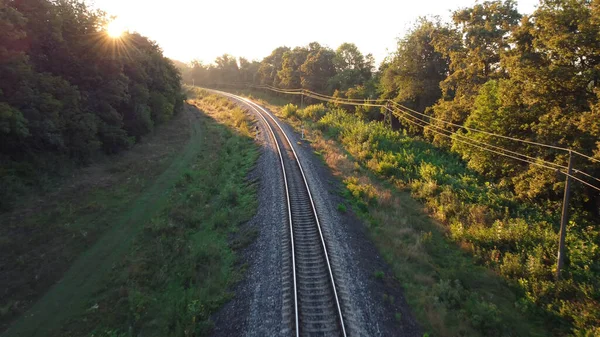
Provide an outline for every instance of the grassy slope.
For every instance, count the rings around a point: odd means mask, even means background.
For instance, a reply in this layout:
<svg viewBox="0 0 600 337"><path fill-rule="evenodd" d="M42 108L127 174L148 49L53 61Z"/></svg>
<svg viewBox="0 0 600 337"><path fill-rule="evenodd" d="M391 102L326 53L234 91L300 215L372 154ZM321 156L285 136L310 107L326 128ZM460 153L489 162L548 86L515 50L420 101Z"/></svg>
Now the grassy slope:
<svg viewBox="0 0 600 337"><path fill-rule="evenodd" d="M112 271L108 283L89 302L90 309L72 320L53 335L60 336L79 336L87 333L93 336L195 336L208 334L213 326L210 317L231 295L227 290L240 276L244 268L236 263L235 251L243 247L254 238L255 234L237 226L251 218L257 206L255 188L246 179L258 156L257 148L248 132L250 121L243 112L212 96L190 102L202 108L208 116L198 110L199 151L179 176L173 189L166 193L166 206L145 223L125 257Z"/></svg>
<svg viewBox="0 0 600 337"><path fill-rule="evenodd" d="M343 192L354 211L366 220L371 238L393 269L396 277L403 285L409 303L430 336L547 336L553 334L535 314L523 312L517 308L519 288L507 284L503 278L484 267L477 265L470 247L461 247L450 239L448 228L431 218L439 218L432 210L441 205L423 204L415 199L426 200L417 194L408 192L410 186L401 179L385 178L399 173L406 179L412 172L396 172L394 166L387 167L385 162L370 161L350 154L369 156L366 145L374 141L367 135L377 133L368 126L363 134L368 138L361 141L354 138L344 144L339 130L335 130L335 123L311 123L311 115L319 116L318 108L300 113L310 141L314 149L344 182L346 188ZM442 151L422 142L405 138L396 150L413 161L438 162L443 167L456 160ZM259 98L280 116L287 115L287 120L297 128L301 125L296 113L282 112L282 105L290 101L262 93L245 91L240 93ZM433 165L424 165L418 173L423 176L441 174ZM438 187L432 178L418 189L423 193L436 191ZM448 192L449 199L442 202L447 207L459 207L461 201ZM488 210L476 208L470 210L474 216L485 217ZM346 137L356 138L361 132L345 132ZM356 145L363 148L350 148Z"/></svg>
<svg viewBox="0 0 600 337"><path fill-rule="evenodd" d="M235 256L231 247L240 247L253 238L253 233L242 233L230 238L239 223L248 219L256 207L253 187L244 179L257 157L256 147L249 136L246 120L237 124L247 126L243 134L233 133L196 109L189 107L193 122L181 123L161 140L167 143L179 137L181 141L169 148L170 152L157 158L152 151L160 152L161 143L151 145L150 151L139 153L133 162L125 160L107 168L113 181L109 184L94 184L83 193L76 193L60 200L70 202L66 211L57 204L46 205L40 214L25 212L17 218L34 226L37 220L51 223L57 232L67 225L66 234L55 241L72 255L86 249L75 261L62 279L2 336L41 336L120 335L119 330L134 334L151 331L161 336L207 332L210 328L209 316L228 295L226 289L237 277L240 267L235 265ZM229 124L230 109L215 116L224 124ZM76 234L88 232L93 234L80 237ZM79 241L87 242L79 246L72 241Z"/></svg>
<svg viewBox="0 0 600 337"><path fill-rule="evenodd" d="M105 212L105 208L100 208L98 212L88 209L83 219L76 219L78 223L87 219L108 216L110 229L100 236L97 241L77 258L59 282L52 287L27 313L19 318L4 335L9 336L47 336L48 332L58 327L61 321L84 309L87 304L87 299L100 285L106 275L131 244L133 236L140 231L143 225L157 212L165 206L166 197L165 192L175 181L180 176L181 172L195 156L200 147L198 126L195 122L192 126L192 135L186 147L174 157L170 158L171 162L169 166L125 207L120 208L118 212ZM106 201L110 203L114 202L113 197L117 200L124 201L128 199L121 186L117 188L114 194L109 191L92 191L87 204L100 204ZM132 170L130 178L136 178L137 172Z"/></svg>
<svg viewBox="0 0 600 337"><path fill-rule="evenodd" d="M0 296L0 331L4 330L10 322L26 310L59 279L82 252L89 248L108 230L113 227L136 199L146 193L151 185L170 165L172 159L178 156L190 137L188 114L179 114L174 120L158 128L156 132L130 150L84 169L75 172L72 178L64 180L61 187L45 195L31 196L12 211L0 214L0 261L2 271L0 283L5 290Z"/></svg>

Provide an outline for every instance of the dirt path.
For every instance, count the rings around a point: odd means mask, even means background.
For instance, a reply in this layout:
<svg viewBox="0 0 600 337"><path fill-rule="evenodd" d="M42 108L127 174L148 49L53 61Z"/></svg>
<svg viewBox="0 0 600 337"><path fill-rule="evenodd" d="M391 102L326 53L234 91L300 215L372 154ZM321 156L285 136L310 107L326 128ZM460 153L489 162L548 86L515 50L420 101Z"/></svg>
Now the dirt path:
<svg viewBox="0 0 600 337"><path fill-rule="evenodd" d="M198 152L203 143L199 133L198 124L194 118L192 108L188 107L186 111L190 119L190 138L183 151L176 155L166 170L148 186L144 190L130 205L126 211L118 213L111 219L112 227L99 237L95 244L78 257L61 279L29 310L18 319L2 336L45 336L50 331L60 326L62 322L73 314L85 310L91 295L101 286L102 282L113 266L127 250L134 236L153 215L160 211L165 204L166 193L180 175L182 170L188 165Z"/></svg>

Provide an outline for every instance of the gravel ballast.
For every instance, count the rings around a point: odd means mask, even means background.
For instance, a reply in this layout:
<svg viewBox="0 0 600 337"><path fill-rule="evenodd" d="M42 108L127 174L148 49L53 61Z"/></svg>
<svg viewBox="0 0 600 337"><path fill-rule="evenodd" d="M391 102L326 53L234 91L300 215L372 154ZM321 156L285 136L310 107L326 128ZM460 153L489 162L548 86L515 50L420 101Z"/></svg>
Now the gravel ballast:
<svg viewBox="0 0 600 337"><path fill-rule="evenodd" d="M365 226L352 212L341 213L336 207L345 200L338 193L344 187L314 152L309 143L301 138L290 126L275 117L289 138L299 158L314 199L321 223L335 278L348 336L422 336L422 332L405 301L400 285L390 277L383 279L374 277L376 272L392 275L390 268L383 260L368 237ZM256 118L258 131L257 140L262 145L262 152L251 178L259 182L258 194L259 206L256 216L246 225L259 231L256 240L244 251L242 259L248 268L245 277L233 290L235 296L215 317L214 336L281 336L290 334L282 318L285 273L283 269L287 245L283 241L288 230L283 179L275 144L261 118ZM257 114L246 105L235 101L252 114Z"/></svg>

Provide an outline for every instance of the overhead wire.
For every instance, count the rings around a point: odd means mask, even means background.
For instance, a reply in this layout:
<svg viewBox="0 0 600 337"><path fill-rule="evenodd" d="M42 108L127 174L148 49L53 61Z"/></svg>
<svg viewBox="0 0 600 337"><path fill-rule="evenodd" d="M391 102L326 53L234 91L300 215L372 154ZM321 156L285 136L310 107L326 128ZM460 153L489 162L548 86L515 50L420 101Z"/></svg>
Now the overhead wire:
<svg viewBox="0 0 600 337"><path fill-rule="evenodd" d="M431 130L433 132L443 136L478 148L517 160L528 163L558 172L578 181L596 190L600 191L600 187L595 186L579 178L553 167L548 166L540 163L512 156L505 153L500 152L464 141L459 139L452 138L452 136L435 130ZM424 128L427 126L409 119L402 115L397 117L399 117L409 122L420 126ZM386 107L391 113L392 110ZM454 134L448 130L447 132Z"/></svg>
<svg viewBox="0 0 600 337"><path fill-rule="evenodd" d="M569 151L580 156L584 157L589 160L600 163L600 160L594 158L590 156L586 155L574 150L562 147L542 143L506 136L492 133L482 130L476 128L468 127L450 122L442 119L431 116L425 114L409 108L402 105L392 100L387 100L399 107L403 108L412 112L434 120L439 121L446 124L465 129L471 131L478 132L486 134L493 136L507 139L523 143L545 147L569 152Z"/></svg>
<svg viewBox="0 0 600 337"><path fill-rule="evenodd" d="M502 151L503 151L526 158L531 160L544 162L549 165L555 166L559 168L567 169L567 167L556 163L547 161L539 158L535 158L527 155L490 144L462 135L456 132L452 132L419 118L411 115L398 109L397 112L404 113L426 124L427 126L446 131L452 134L453 136L462 138L480 144Z"/></svg>
<svg viewBox="0 0 600 337"><path fill-rule="evenodd" d="M478 129L467 127L424 114L404 106L392 100L387 99L383 101L396 105L396 110L389 109L388 105L372 103L370 99L352 99L330 96L313 92L306 89L280 89L269 85L254 86L252 87L266 88L273 91L286 94L303 95L319 100L336 104L359 106L383 107L391 113L398 112L406 114L426 125L422 125L401 115L395 115L424 128L428 126L432 127L448 132L455 137L429 128L435 133L481 149L505 156L517 160L560 172L566 175L568 173L558 170L558 168L567 169L566 166L533 157L517 152L476 140L442 128L427 121L411 114L409 112L434 120L470 131L478 132L492 136L507 139L514 141L570 152L585 157L590 160L600 162L600 161L576 151L561 147L496 134ZM600 179L580 170L573 170L577 173L600 182ZM568 175L572 178L585 184L595 189L600 190L599 188L572 175ZM484 145L485 147L473 144L458 138L468 139L469 141ZM522 157L524 158L516 157L506 154L509 153ZM491 149L508 152L507 153L495 151ZM382 100L372 100L377 103Z"/></svg>

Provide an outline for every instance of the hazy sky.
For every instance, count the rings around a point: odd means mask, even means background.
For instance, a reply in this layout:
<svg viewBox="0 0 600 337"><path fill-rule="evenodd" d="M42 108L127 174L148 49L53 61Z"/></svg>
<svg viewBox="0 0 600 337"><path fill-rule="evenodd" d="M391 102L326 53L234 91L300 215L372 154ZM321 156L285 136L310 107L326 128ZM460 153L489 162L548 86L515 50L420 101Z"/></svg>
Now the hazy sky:
<svg viewBox="0 0 600 337"><path fill-rule="evenodd" d="M343 42L354 42L364 54L372 53L379 64L395 48L397 39L402 36L420 15L439 15L447 21L450 17L450 11L474 5L475 0L413 0L409 1L393 0L299 0L295 1L267 0L246 1L242 0L221 0L213 1L171 0L167 1L147 0L87 0L89 4L119 18L128 29L137 31L158 42L168 57L187 62L197 58L208 64L224 53L260 60L278 46L300 46L315 41L335 49ZM518 0L520 13L532 13L539 0Z"/></svg>

